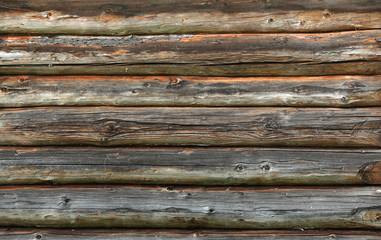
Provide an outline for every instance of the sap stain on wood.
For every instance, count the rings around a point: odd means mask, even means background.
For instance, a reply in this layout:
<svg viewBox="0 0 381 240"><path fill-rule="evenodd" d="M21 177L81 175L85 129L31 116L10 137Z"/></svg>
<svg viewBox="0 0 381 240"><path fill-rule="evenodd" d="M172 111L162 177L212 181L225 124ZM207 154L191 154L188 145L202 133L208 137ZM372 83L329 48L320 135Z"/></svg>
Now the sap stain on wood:
<svg viewBox="0 0 381 240"><path fill-rule="evenodd" d="M335 187L323 188L218 188L177 188L130 186L115 186L111 187L99 186L39 187L0 187L0 206L1 226L77 228L127 227L132 228L221 228L262 229L317 228L372 228L381 229L380 209L377 205L381 197L380 189L376 187L365 187L339 188ZM62 199L69 198L70 205L62 208Z"/></svg>
<svg viewBox="0 0 381 240"><path fill-rule="evenodd" d="M92 2L91 6L79 0L44 1L40 0L19 0L15 1L3 0L0 9L0 33L15 34L68 34L111 35L144 34L191 33L262 32L314 32L367 29L376 29L381 27L379 19L381 15L380 0L363 0L354 2L349 0L324 1L312 0L307 2L298 0L284 2L280 1L251 1L247 0L231 1L210 1L196 0L191 2L183 0L150 0L142 2L135 0L130 1L112 0L106 2L97 0Z"/></svg>
<svg viewBox="0 0 381 240"><path fill-rule="evenodd" d="M52 105L75 106L102 105L125 106L320 106L341 107L364 106L381 106L381 76L338 76L316 77L272 77L240 78L206 77L172 76L167 77L161 76L124 77L110 76L0 76L0 96L0 106L5 107L46 106Z"/></svg>

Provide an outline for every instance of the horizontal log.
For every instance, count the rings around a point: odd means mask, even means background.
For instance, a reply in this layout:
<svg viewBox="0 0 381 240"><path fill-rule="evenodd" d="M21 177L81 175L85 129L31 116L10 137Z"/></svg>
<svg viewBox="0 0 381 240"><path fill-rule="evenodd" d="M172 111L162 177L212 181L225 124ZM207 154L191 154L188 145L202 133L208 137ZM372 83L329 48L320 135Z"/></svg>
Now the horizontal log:
<svg viewBox="0 0 381 240"><path fill-rule="evenodd" d="M147 107L142 108L104 107L84 107L64 108L50 107L52 108L4 109L0 110L0 145L7 145L87 145L106 146L129 145L172 145L225 146L299 146L348 147L381 147L381 108L356 108L352 109L322 108L182 108L173 107L169 108Z"/></svg>
<svg viewBox="0 0 381 240"><path fill-rule="evenodd" d="M239 78L205 77L173 76L168 77L158 76L147 77L85 76L0 76L0 107L16 107L57 105L68 106L108 105L119 106L317 106L340 107L367 106L381 106L381 75L375 76L338 76L316 77L273 77Z"/></svg>
<svg viewBox="0 0 381 240"><path fill-rule="evenodd" d="M215 1L196 0L192 1L180 0L148 0L144 1L132 0L127 1L117 0L110 0L106 2L98 0L93 0L91 5L82 0L3 0L0 7L0 33L10 33L23 34L27 33L48 34L81 34L102 35L106 34L115 35L138 34L186 33L233 32L314 32L381 28L380 20L381 14L381 2L377 0L359 0L355 1L347 0L326 0L322 1L316 0L307 1L295 0L285 2L280 0L268 1L235 0Z"/></svg>
<svg viewBox="0 0 381 240"><path fill-rule="evenodd" d="M310 185L367 184L381 184L381 150L374 150L288 149L279 149L237 148L227 149L211 148L207 149L197 148L158 148L154 149L140 148L39 148L1 147L0 152L0 184L124 184L176 184L199 185L299 185L306 184Z"/></svg>
<svg viewBox="0 0 381 240"><path fill-rule="evenodd" d="M275 64L271 63L259 64L261 63L251 64L231 64L225 65L205 66L190 64L143 64L139 65L117 64L101 64L88 65L84 64L74 65L66 64L54 65L30 65L0 66L0 74L9 74L16 75L21 74L44 75L136 75L178 75L201 76L241 77L250 76L313 76L336 75L356 75L360 74L367 75L381 75L381 61L361 61L359 62L319 63L279 63Z"/></svg>
<svg viewBox="0 0 381 240"><path fill-rule="evenodd" d="M350 240L380 240L380 231L342 230L292 230L217 230L188 230L184 229L174 230L144 230L138 229L132 230L128 229L120 230L91 230L73 229L69 230L51 229L6 229L0 231L0 237L4 240L21 240L40 239L57 240L68 239L93 240L100 239L123 240L147 240L168 239L187 240L194 238L205 240L226 239L237 239L241 240L252 239L257 239L293 240L303 240L307 239L312 240L343 239Z"/></svg>
<svg viewBox="0 0 381 240"><path fill-rule="evenodd" d="M36 187L0 187L0 206L1 226L77 228L208 228L270 229L321 228L345 228L354 229L358 228L381 229L381 210L379 204L381 197L380 187L328 188L182 188L127 186L111 186Z"/></svg>
<svg viewBox="0 0 381 240"><path fill-rule="evenodd" d="M3 36L0 45L0 74L35 74L39 75L80 74L161 75L173 74L178 75L220 75L233 76L256 75L300 75L381 74L381 50L380 46L381 30L366 31L310 34L241 34L201 35L169 35L147 36L109 37L59 36L52 37L42 36ZM249 70L240 71L245 68Z"/></svg>

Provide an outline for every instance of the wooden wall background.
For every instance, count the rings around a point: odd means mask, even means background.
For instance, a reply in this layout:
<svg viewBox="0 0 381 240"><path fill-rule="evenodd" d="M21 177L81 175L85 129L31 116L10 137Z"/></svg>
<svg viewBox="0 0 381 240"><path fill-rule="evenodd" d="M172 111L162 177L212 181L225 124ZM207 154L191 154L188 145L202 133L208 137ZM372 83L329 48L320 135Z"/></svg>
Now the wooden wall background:
<svg viewBox="0 0 381 240"><path fill-rule="evenodd" d="M0 228L1 239L322 239L381 239L381 0L375 0L253 0L107 0L1 0L0 8Z"/></svg>

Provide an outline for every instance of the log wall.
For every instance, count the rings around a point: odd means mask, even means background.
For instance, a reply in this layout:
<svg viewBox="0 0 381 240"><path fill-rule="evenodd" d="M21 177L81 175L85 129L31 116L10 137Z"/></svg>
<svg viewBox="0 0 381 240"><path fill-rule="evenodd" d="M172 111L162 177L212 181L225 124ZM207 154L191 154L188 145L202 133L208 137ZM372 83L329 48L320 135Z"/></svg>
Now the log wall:
<svg viewBox="0 0 381 240"><path fill-rule="evenodd" d="M254 0L150 0L144 1L128 0L93 1L71 0L2 0L0 6L0 225L0 239L195 239L381 239L381 0L314 0L308 1Z"/></svg>

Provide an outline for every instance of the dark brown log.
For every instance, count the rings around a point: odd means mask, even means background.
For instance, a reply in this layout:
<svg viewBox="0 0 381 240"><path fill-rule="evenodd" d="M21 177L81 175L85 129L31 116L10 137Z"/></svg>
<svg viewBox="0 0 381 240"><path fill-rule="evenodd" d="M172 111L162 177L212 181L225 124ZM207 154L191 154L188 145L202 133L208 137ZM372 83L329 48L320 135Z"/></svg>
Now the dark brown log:
<svg viewBox="0 0 381 240"><path fill-rule="evenodd" d="M0 33L23 34L27 33L46 34L86 34L109 35L181 33L240 32L314 32L381 28L380 20L381 16L381 2L377 0L359 0L355 1L347 0L317 0L303 1L299 0L285 1L280 0L266 1L237 0L215 1L195 0L191 1L181 0L147 0L143 1L133 0L126 1L120 0L111 0L107 1L93 0L90 4L82 0L2 0L0 7Z"/></svg>
<svg viewBox="0 0 381 240"><path fill-rule="evenodd" d="M233 239L238 240L254 240L258 239L265 240L306 240L304 239L315 240L341 239L352 240L372 240L381 239L381 233L377 231L343 230L299 230L288 231L282 230L193 230L187 230L183 229L175 230L157 230L146 230L136 229L132 230L128 229L122 230L91 230L73 229L69 230L51 229L6 229L0 231L0 237L4 240L28 240L32 239L61 240L67 239L94 240L108 239L115 240L150 240L167 239L188 240L194 238L205 240L225 239L229 240Z"/></svg>
<svg viewBox="0 0 381 240"><path fill-rule="evenodd" d="M158 148L154 149L138 148L19 148L1 147L0 152L0 184L36 184L40 183L57 184L87 184L91 183L108 184L176 184L199 185L299 185L306 184L310 185L367 184L381 184L381 150L364 150L274 149L242 148L222 149L210 148L206 149L194 148Z"/></svg>
<svg viewBox="0 0 381 240"><path fill-rule="evenodd" d="M165 77L161 76L145 77L75 76L0 76L0 107L15 107L61 105L66 106L97 105L130 106L319 106L340 107L363 106L381 106L381 75L375 76L338 76L316 77L267 77L245 78L200 77L178 76ZM347 101L341 101L344 97Z"/></svg>
<svg viewBox="0 0 381 240"><path fill-rule="evenodd" d="M178 108L129 108L97 107L78 107L74 108L42 108L20 109L4 109L0 111L0 145L73 145L84 144L102 146L133 145L173 145L224 146L317 146L332 147L336 146L345 147L381 147L381 108L364 108L346 109L324 108Z"/></svg>
<svg viewBox="0 0 381 240"><path fill-rule="evenodd" d="M381 189L376 187L336 188L338 187L323 188L183 188L128 186L71 186L67 187L0 187L0 206L1 226L77 228L207 228L274 229L321 228L354 228L381 229L381 209L379 205L381 198Z"/></svg>
<svg viewBox="0 0 381 240"><path fill-rule="evenodd" d="M67 36L45 37L3 37L0 46L0 74L85 74L158 75L162 74L189 75L234 76L257 75L317 75L360 74L381 74L381 51L380 46L381 30L368 31L312 34L284 34L188 35L109 37L89 37Z"/></svg>
<svg viewBox="0 0 381 240"><path fill-rule="evenodd" d="M219 76L228 76L232 77L243 76L311 76L334 75L353 75L362 74L369 75L376 74L381 75L381 61L369 61L361 62L318 63L280 63L274 64L270 63L260 64L231 64L225 65L205 66L190 64L144 64L140 65L115 64L73 65L24 65L9 65L5 67L0 66L0 74L12 74L16 75L21 74L48 75L90 75L94 74L101 75L170 75Z"/></svg>

